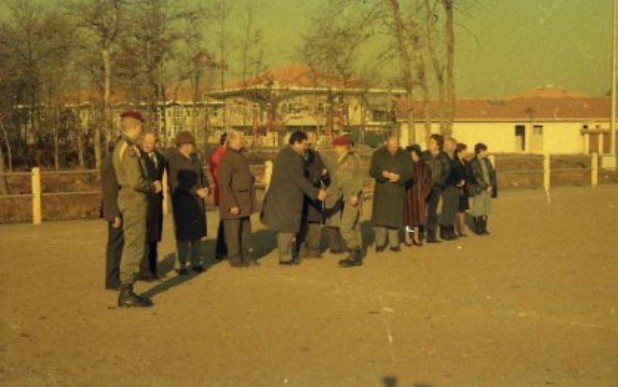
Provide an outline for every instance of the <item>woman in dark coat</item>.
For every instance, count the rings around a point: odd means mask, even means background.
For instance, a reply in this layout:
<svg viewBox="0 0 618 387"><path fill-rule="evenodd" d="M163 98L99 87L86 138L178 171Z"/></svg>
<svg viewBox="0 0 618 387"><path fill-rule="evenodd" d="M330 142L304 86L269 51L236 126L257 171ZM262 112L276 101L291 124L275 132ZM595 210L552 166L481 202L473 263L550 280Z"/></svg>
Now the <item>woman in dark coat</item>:
<svg viewBox="0 0 618 387"><path fill-rule="evenodd" d="M197 272L202 272L203 268L201 248L201 239L207 235L204 200L210 193L209 183L204 174L201 161L195 153L195 141L193 135L186 131L178 134L176 141L177 149L171 152L168 158L169 182L172 195L172 201L179 266L178 273L183 275L188 273L186 266L189 255L192 269Z"/></svg>
<svg viewBox="0 0 618 387"><path fill-rule="evenodd" d="M422 246L420 235L420 227L425 225L427 210L427 199L431 191L433 184L431 170L428 164L423 160L421 148L417 145L413 145L405 149L410 155L413 166L413 177L408 183L406 187L405 220L406 226L413 229L413 239L411 243L409 235L406 229L405 235L407 247L413 245Z"/></svg>
<svg viewBox="0 0 618 387"><path fill-rule="evenodd" d="M465 179L460 187L460 197L458 209L458 213L455 226L456 236L467 237L466 226L466 214L470 207L469 204L468 183L469 177L469 163L466 158L467 154L467 144L459 143L456 147L454 154L455 163L453 164L453 168L457 169L457 173Z"/></svg>
<svg viewBox="0 0 618 387"><path fill-rule="evenodd" d="M385 146L375 151L372 158L370 169L370 174L375 180L372 221L375 228L376 238L376 252L382 252L387 244L390 243L390 249L395 252L400 251L399 233L404 224L405 203L406 195L406 184L412 177L412 164L407 153L399 145L399 139L391 136Z"/></svg>

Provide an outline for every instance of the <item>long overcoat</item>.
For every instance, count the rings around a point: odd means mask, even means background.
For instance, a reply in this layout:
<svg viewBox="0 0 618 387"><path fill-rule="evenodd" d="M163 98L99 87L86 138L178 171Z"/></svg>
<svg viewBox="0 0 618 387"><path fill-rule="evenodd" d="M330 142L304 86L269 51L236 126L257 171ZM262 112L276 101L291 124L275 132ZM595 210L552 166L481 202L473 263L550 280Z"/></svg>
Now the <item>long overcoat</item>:
<svg viewBox="0 0 618 387"><path fill-rule="evenodd" d="M286 233L299 233L301 225L304 197L317 198L319 190L305 177L305 167L303 158L290 147L286 146L279 152L274 163L272 176L268 190L265 196L260 220L267 226L276 231Z"/></svg>
<svg viewBox="0 0 618 387"><path fill-rule="evenodd" d="M169 183L171 192L173 213L174 217L176 238L179 241L191 241L200 239L206 236L207 232L204 200L197 195L196 191L201 188L210 188L209 182L205 177L201 161L197 155L191 155L191 157L186 157L177 150L172 150L168 156L168 165Z"/></svg>
<svg viewBox="0 0 618 387"><path fill-rule="evenodd" d="M147 211L147 228L146 241L152 243L161 241L163 221L163 193L161 192L157 194L153 193L148 195L147 200L148 204ZM148 178L153 181L162 181L164 172L166 167L166 160L164 156L157 151L153 152L156 162L152 160L148 153L142 152L143 164L145 167Z"/></svg>
<svg viewBox="0 0 618 387"><path fill-rule="evenodd" d="M218 166L219 188L220 195L219 200L220 217L222 220L237 219L248 217L254 212L255 195L254 178L250 170L250 164L242 151L237 151L229 148L224 154ZM230 213L230 209L234 207L239 207L240 212L237 216Z"/></svg>
<svg viewBox="0 0 618 387"><path fill-rule="evenodd" d="M404 220L406 193L406 186L409 180L412 179L412 165L409 155L401 148L394 154L389 153L386 147L382 147L374 152L371 162L370 170L370 174L375 180L375 185L373 205L372 222L374 226L393 228L399 228L404 226ZM400 178L398 182L392 183L382 175L384 171L399 174Z"/></svg>
<svg viewBox="0 0 618 387"><path fill-rule="evenodd" d="M323 172L326 167L322 157L319 152L312 149L309 149L304 159L305 163L305 173L307 178L316 188L320 189L322 186ZM307 222L314 223L320 223L323 219L323 207L322 202L305 196L305 201L303 210L303 214Z"/></svg>

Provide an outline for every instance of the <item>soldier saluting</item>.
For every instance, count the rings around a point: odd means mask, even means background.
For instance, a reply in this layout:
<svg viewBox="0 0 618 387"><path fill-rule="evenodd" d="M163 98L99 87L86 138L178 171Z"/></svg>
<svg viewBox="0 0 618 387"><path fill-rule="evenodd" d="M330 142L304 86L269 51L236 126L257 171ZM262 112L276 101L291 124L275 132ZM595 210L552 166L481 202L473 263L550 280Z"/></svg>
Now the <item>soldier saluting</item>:
<svg viewBox="0 0 618 387"><path fill-rule="evenodd" d="M133 285L138 275L141 262L144 256L146 233L147 201L147 195L153 193L158 194L162 189L161 182L148 180L145 173L140 151L137 146L137 142L142 132L143 116L137 111L126 111L121 116L122 135L114 150L113 159L114 170L120 187L117 200L123 221L125 242L120 265L120 275L121 289L118 300L118 307L148 307L153 305L151 300L134 293Z"/></svg>

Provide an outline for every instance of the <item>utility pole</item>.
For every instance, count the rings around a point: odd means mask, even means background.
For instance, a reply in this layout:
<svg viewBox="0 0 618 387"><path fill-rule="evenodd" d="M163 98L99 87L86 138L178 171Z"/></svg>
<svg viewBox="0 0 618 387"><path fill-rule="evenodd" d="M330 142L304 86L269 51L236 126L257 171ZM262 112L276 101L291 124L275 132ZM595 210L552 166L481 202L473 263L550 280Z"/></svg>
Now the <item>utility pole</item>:
<svg viewBox="0 0 618 387"><path fill-rule="evenodd" d="M618 0L614 0L612 27L613 31L612 38L612 120L610 128L610 139L611 143L610 147L610 151L612 158L612 168L616 169L616 92L617 94L616 85L616 55L618 52Z"/></svg>

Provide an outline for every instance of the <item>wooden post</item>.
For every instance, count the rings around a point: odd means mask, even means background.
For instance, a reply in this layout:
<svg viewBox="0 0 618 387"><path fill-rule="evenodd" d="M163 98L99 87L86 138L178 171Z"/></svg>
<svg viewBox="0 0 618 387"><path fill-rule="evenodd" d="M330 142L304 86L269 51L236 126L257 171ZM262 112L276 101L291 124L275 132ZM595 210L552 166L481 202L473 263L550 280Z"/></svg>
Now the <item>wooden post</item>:
<svg viewBox="0 0 618 387"><path fill-rule="evenodd" d="M551 158L549 153L545 153L544 156L544 189L548 192L551 186Z"/></svg>
<svg viewBox="0 0 618 387"><path fill-rule="evenodd" d="M32 189L32 221L34 225L39 225L42 221L42 216L41 193L41 180L40 169L37 167L32 169L31 183Z"/></svg>
<svg viewBox="0 0 618 387"><path fill-rule="evenodd" d="M598 153L592 153L591 158L591 185L594 189L598 184L599 170L598 166L599 158Z"/></svg>
<svg viewBox="0 0 618 387"><path fill-rule="evenodd" d="M167 170L165 170L163 174L162 181L163 204L163 215L168 215L169 213L169 196L168 177Z"/></svg>

